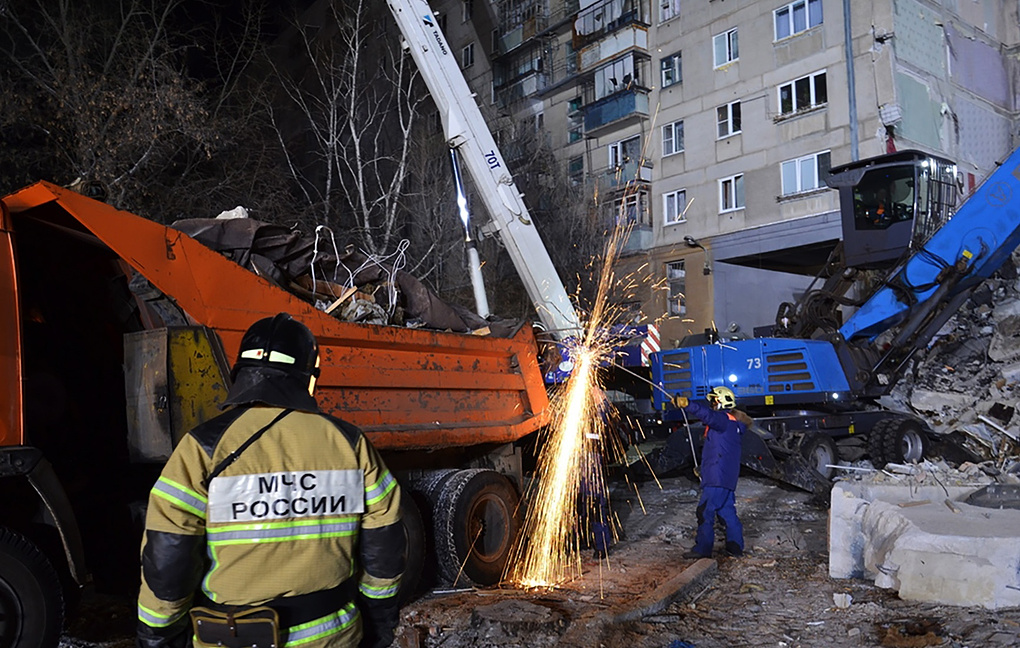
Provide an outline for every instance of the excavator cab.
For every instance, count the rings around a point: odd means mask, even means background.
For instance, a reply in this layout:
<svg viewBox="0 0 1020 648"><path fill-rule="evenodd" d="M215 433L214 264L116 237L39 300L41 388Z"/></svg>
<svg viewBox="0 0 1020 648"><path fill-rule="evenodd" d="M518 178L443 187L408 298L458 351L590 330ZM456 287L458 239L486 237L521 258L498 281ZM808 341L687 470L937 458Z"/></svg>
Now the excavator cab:
<svg viewBox="0 0 1020 648"><path fill-rule="evenodd" d="M826 184L839 190L843 235L843 250L846 266L861 268L889 268L901 259L906 251L919 249L953 214L958 197L957 168L951 161L916 150L908 150L832 168Z"/></svg>

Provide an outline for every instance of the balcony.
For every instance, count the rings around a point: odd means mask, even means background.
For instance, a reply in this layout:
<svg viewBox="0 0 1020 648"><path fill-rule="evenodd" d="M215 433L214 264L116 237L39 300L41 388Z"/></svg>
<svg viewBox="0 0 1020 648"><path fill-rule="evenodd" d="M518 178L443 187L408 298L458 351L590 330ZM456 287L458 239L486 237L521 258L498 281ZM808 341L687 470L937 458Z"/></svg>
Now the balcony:
<svg viewBox="0 0 1020 648"><path fill-rule="evenodd" d="M548 84L548 76L540 72L535 72L518 79L507 85L496 88L496 98L497 102L500 107L506 107L511 105L544 89Z"/></svg>
<svg viewBox="0 0 1020 648"><path fill-rule="evenodd" d="M640 162L632 160L626 162L621 166L609 169L605 174L603 188L608 191L613 191L626 188L634 183L644 183L646 184L651 182L652 169L647 161Z"/></svg>
<svg viewBox="0 0 1020 648"><path fill-rule="evenodd" d="M640 87L631 87L594 102L584 107L584 125L586 134L592 136L597 135L599 130L604 129L609 126L621 127L640 119L647 119L649 115L649 107L648 90Z"/></svg>
<svg viewBox="0 0 1020 648"><path fill-rule="evenodd" d="M579 70L583 73L624 52L631 50L638 54L647 54L648 43L647 28L630 25L628 28L621 29L603 39L596 42L582 49L579 54Z"/></svg>
<svg viewBox="0 0 1020 648"><path fill-rule="evenodd" d="M530 2L521 2L517 0L504 0L499 3L498 15L503 16L500 26L503 30L498 36L498 50L492 54L498 57L507 54L533 38L562 29L579 10L578 0L567 0L560 2L547 3L541 0Z"/></svg>
<svg viewBox="0 0 1020 648"><path fill-rule="evenodd" d="M634 25L649 26L646 0L603 0L579 13L574 23L574 30L576 37L575 44L579 49L596 42L608 35L620 29Z"/></svg>
<svg viewBox="0 0 1020 648"><path fill-rule="evenodd" d="M654 242L654 234L650 225L635 225L631 230L625 241L621 247L620 253L624 255L632 253L650 250L653 246Z"/></svg>

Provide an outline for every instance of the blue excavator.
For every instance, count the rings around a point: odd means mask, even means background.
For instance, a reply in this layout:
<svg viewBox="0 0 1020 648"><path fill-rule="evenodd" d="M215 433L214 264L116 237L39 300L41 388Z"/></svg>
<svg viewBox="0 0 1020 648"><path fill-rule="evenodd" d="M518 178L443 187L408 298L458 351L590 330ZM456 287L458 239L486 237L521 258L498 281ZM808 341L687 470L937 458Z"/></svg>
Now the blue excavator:
<svg viewBox="0 0 1020 648"><path fill-rule="evenodd" d="M876 400L891 392L917 352L924 349L979 285L998 271L1020 242L1020 153L1018 149L1010 155L957 207L962 182L954 162L919 151L901 151L832 168L827 183L839 192L843 236L822 272L796 303L782 303L769 336L664 350L651 356L654 407L680 428L682 413L669 405L673 395L702 400L714 386L727 386L736 394L737 406L755 418L754 432L744 442L744 466L811 491L824 487L838 459L864 457L878 465L921 460L934 439L930 426L921 418L881 407ZM688 444L693 455L697 434L689 434Z"/></svg>

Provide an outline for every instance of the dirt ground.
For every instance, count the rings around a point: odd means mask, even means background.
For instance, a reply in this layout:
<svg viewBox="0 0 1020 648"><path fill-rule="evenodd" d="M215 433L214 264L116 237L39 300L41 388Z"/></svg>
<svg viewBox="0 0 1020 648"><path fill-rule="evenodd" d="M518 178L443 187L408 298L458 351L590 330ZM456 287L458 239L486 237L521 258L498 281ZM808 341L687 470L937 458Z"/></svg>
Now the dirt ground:
<svg viewBox="0 0 1020 648"><path fill-rule="evenodd" d="M865 581L828 578L826 504L811 501L808 495L747 474L738 485L737 508L744 525L748 556L696 561L681 558L693 541L697 485L683 475L640 484L636 492L623 480L614 481L612 503L624 531L605 562L586 560L583 577L561 588L541 593L498 588L430 593L404 608L396 646L423 648L578 646L616 648L842 647L879 646L902 647L945 646L973 648L1020 645L1020 608L996 611L905 602ZM131 601L86 595L82 614L62 640L63 648L98 646L125 648L133 644L134 613ZM835 599L847 594L850 605L840 608ZM680 600L669 600L678 591Z"/></svg>

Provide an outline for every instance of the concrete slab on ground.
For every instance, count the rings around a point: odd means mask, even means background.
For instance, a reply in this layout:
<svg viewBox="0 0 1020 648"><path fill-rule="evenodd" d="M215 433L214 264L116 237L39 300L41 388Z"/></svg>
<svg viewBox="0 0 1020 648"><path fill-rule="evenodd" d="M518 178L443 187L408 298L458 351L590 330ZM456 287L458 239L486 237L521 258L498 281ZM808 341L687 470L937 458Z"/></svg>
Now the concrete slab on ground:
<svg viewBox="0 0 1020 648"><path fill-rule="evenodd" d="M1020 605L1020 510L978 507L961 501L982 486L927 486L841 482L832 489L830 513L829 572L833 578L868 577L878 586L897 590L901 599L962 606L982 606L992 610Z"/></svg>

